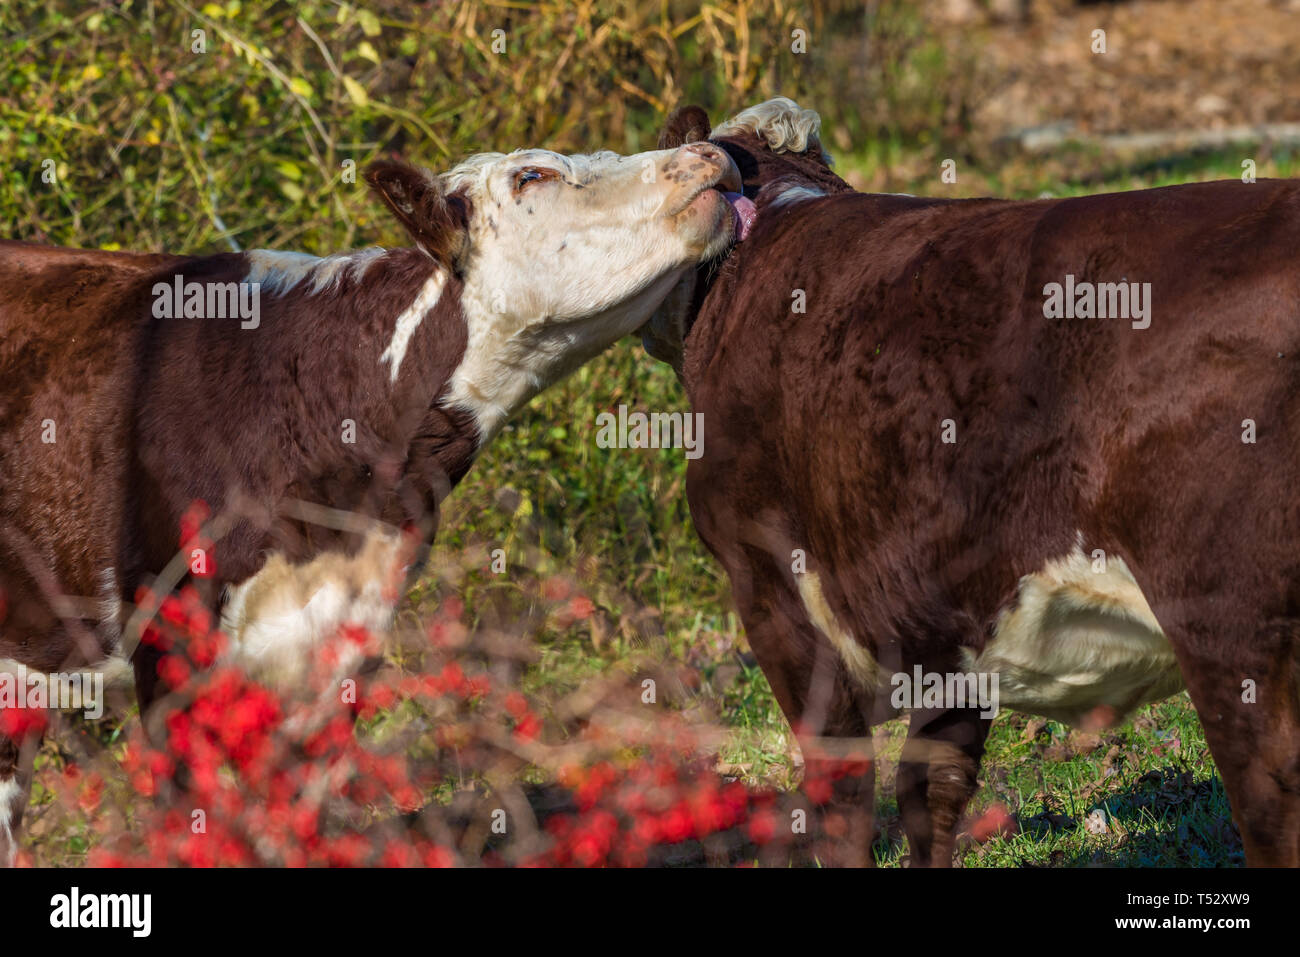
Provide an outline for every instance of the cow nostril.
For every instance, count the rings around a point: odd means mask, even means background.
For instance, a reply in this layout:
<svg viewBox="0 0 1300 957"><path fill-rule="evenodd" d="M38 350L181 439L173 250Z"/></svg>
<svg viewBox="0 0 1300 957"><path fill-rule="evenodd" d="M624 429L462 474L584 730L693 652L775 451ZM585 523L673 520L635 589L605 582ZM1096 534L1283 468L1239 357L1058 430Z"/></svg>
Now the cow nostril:
<svg viewBox="0 0 1300 957"><path fill-rule="evenodd" d="M706 142L698 142L684 145L682 149L710 159L719 159L721 151L719 147Z"/></svg>
<svg viewBox="0 0 1300 957"><path fill-rule="evenodd" d="M742 180L738 169L726 150L713 143L702 141L683 145L678 148L678 152L684 151L692 154L707 162L703 164L696 161L686 161L687 169L682 171L678 181L693 180L697 172L703 175L712 175L716 177L714 186L725 191L742 192ZM667 169L675 168L678 164L678 159L669 160Z"/></svg>

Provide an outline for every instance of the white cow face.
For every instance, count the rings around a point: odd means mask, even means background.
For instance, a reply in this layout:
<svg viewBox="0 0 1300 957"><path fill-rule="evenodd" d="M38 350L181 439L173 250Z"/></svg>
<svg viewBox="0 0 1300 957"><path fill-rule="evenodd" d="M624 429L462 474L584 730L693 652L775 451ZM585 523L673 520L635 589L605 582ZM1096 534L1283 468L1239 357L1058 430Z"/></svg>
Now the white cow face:
<svg viewBox="0 0 1300 957"><path fill-rule="evenodd" d="M493 312L511 314L520 320L566 321L591 317L628 302L665 277L722 252L732 239L730 208L717 186L734 190L740 176L728 154L712 144L696 144L676 150L649 152L627 157L608 152L571 158L539 149L476 159L448 175L447 182L465 187L476 213L471 225L471 269L476 271L485 293L498 299L489 305Z"/></svg>
<svg viewBox="0 0 1300 957"><path fill-rule="evenodd" d="M460 276L470 337L466 357L452 379L451 400L475 411L485 442L509 415L540 391L643 323L671 288L692 268L723 253L735 238L734 214L722 190L739 191L741 175L726 152L711 143L693 143L678 148L625 156L607 152L571 157L539 149L477 156L439 178L398 164L385 164L369 178L421 245Z"/></svg>

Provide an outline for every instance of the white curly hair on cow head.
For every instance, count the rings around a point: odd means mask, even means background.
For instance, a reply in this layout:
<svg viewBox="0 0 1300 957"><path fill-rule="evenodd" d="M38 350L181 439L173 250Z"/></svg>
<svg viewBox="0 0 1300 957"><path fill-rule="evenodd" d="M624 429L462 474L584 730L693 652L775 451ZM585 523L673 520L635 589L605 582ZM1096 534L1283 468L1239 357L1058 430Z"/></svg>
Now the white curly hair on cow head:
<svg viewBox="0 0 1300 957"><path fill-rule="evenodd" d="M821 119L817 111L803 108L787 97L776 97L744 110L715 127L710 135L711 139L748 133L761 137L773 152L803 153L812 148L818 149L827 165L832 165L832 157L823 148L819 138Z"/></svg>

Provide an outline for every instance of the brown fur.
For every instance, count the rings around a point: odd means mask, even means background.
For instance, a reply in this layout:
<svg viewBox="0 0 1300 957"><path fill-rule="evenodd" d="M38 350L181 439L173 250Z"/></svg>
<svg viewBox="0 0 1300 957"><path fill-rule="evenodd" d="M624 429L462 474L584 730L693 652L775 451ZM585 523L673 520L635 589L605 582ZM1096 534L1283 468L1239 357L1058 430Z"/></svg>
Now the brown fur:
<svg viewBox="0 0 1300 957"><path fill-rule="evenodd" d="M1300 450L1300 182L1220 182L1060 200L945 200L853 193L813 154L775 154L753 135L715 139L735 157L760 214L752 233L717 270L698 274L683 376L694 410L706 416L710 439L688 470L688 496L699 534L726 569L752 646L790 723L806 738L864 738L883 714L807 616L791 570L791 549L804 549L836 619L886 671L961 672L961 648L979 652L1022 577L1069 553L1080 530L1091 547L1124 557L1172 644L1225 783L1251 864L1300 864L1300 566L1298 559ZM914 863L948 865L958 818L971 793L989 722L964 711L914 712L897 791ZM1082 280L1152 282L1152 327L1135 331L1125 319L1044 319L1042 288L1070 273ZM792 182L832 194L763 215L770 201ZM673 142L676 124L698 134L699 116L678 113L660 142ZM957 444L940 443L941 421L957 421ZM790 310L793 289L807 290L807 315ZM1258 422L1258 443L1242 444L1241 422ZM1243 679L1258 683L1258 704L1242 703ZM848 860L868 857L862 847L849 847Z"/></svg>
<svg viewBox="0 0 1300 957"><path fill-rule="evenodd" d="M379 357L392 334L392 324L436 266L419 250L394 250L369 264L364 285L347 275L333 288L311 296L298 289L269 299L260 329L243 330L237 321L161 320L150 315L150 287L179 271L189 281L239 281L248 271L242 253L189 259L71 252L0 243L0 273L21 298L6 304L4 372L17 387L6 391L4 468L14 479L3 492L4 533L29 548L5 548L0 561L11 612L0 633L0 654L46 669L95 660L106 648L73 653L73 625L56 623L49 641L51 614L34 579L45 572L69 595L96 596L101 569L116 568L124 602L163 568L179 548L179 519L193 500L204 500L216 515L233 508L242 513L212 551L218 575L200 583L215 601L223 585L250 577L272 549L292 560L304 560L339 539L359 538L286 517L281 503L295 499L399 522L430 522L438 502L468 469L478 437L470 422L435 405L466 344L455 279L415 335L394 392ZM41 421L54 418L59 431L54 445L40 442ZM339 441L345 418L358 424L355 445ZM29 268L41 282L23 282ZM67 289L52 296L45 283Z"/></svg>
<svg viewBox="0 0 1300 957"><path fill-rule="evenodd" d="M466 347L466 329L454 275L412 337L396 384L381 359L397 318L459 243L453 204L422 196L400 217L424 249L396 249L368 261L363 278L344 269L338 282L312 295L309 280L278 295L263 289L259 328L242 330L239 321L154 318L151 288L179 273L189 282L239 282L250 272L248 253L190 257L71 250L0 241L0 475L0 656L46 672L93 666L119 643L114 628L95 620L95 608L109 597L128 603L178 554L181 515L199 499L230 524L210 553L216 574L192 580L215 608L227 587L256 573L272 552L298 562L331 548L355 553L363 536L295 518L292 504L299 501L415 527L426 544L436 528L439 503L470 467L480 436L469 415L437 404ZM157 695L156 650L142 646L134 658L137 691L143 711ZM406 202L402 167L387 163L371 181L394 210ZM103 571L115 568L117 594L103 596ZM355 444L340 441L345 418L356 422ZM56 442L42 443L42 422L55 420ZM12 742L0 741L0 766L11 764Z"/></svg>

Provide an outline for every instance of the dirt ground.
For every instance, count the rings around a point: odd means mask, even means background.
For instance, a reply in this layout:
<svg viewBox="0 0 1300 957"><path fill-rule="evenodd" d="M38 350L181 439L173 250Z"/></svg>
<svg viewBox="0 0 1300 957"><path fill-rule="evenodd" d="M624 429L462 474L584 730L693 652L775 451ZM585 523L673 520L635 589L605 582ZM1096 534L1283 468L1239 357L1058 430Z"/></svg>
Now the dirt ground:
<svg viewBox="0 0 1300 957"><path fill-rule="evenodd" d="M1158 131L1206 130L1300 121L1300 0L1133 0L1129 2L1080 3L1075 0L942 0L931 9L934 26L955 42L979 42L982 73L994 79L974 112L975 127L993 138L1057 123L1082 136ZM1093 53L1093 30L1105 30L1106 53Z"/></svg>

